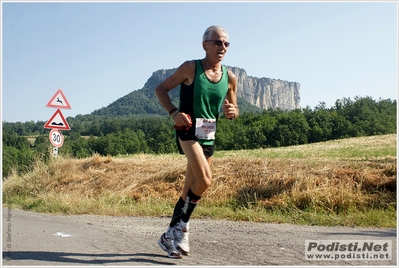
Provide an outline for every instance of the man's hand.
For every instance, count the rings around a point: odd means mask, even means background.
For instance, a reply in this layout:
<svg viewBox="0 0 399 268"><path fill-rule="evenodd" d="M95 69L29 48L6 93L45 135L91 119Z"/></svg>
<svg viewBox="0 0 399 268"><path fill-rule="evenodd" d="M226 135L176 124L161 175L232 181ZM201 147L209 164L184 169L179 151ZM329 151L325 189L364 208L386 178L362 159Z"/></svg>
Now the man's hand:
<svg viewBox="0 0 399 268"><path fill-rule="evenodd" d="M173 119L175 123L174 128L177 130L184 130L182 129L188 130L192 125L192 121L190 115L183 113L178 112L172 119Z"/></svg>
<svg viewBox="0 0 399 268"><path fill-rule="evenodd" d="M223 111L226 118L230 119L234 119L236 117L237 113L237 106L235 104L231 103L226 99L224 101L223 107Z"/></svg>

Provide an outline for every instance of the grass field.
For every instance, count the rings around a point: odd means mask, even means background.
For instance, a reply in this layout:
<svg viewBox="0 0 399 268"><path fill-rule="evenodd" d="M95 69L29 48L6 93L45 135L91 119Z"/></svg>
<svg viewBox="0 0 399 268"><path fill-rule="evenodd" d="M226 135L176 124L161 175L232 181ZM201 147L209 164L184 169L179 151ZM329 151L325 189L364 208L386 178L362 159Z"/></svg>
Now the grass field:
<svg viewBox="0 0 399 268"><path fill-rule="evenodd" d="M315 225L332 225L382 227L396 227L396 190L397 164L396 151L397 147L396 134L379 136L346 139L299 146L241 151L216 151L212 167L213 183L193 213L192 218L204 218ZM3 205L39 212L74 214L120 215L141 216L170 216L184 183L186 158L178 154L158 155L139 154L115 157L102 157L97 155L84 159L76 159L59 156L48 163L37 161L33 170L22 176L13 175L3 183Z"/></svg>

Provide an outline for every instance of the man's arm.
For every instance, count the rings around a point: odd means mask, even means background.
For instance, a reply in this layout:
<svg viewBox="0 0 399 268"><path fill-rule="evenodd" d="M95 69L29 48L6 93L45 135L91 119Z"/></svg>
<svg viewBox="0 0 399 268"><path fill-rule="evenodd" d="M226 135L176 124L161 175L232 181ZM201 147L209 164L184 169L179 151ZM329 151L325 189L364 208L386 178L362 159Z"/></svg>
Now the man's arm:
<svg viewBox="0 0 399 268"><path fill-rule="evenodd" d="M176 108L171 101L170 97L168 92L177 86L182 83L190 84L192 81L195 68L192 61L186 61L176 69L176 70L172 75L167 78L160 84L155 88L155 93L159 101L164 108L169 113L176 109Z"/></svg>
<svg viewBox="0 0 399 268"><path fill-rule="evenodd" d="M233 72L232 73L229 69L228 72L228 91L226 95L226 99L223 106L223 111L224 113L226 118L233 119L239 116L239 110L237 104L237 98L236 94L237 84L237 79Z"/></svg>

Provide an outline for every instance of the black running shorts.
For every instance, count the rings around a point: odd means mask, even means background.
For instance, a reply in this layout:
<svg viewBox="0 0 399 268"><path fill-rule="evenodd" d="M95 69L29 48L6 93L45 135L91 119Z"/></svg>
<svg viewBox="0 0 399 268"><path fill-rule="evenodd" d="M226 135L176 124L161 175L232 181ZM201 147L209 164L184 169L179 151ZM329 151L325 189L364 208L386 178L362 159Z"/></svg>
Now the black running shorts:
<svg viewBox="0 0 399 268"><path fill-rule="evenodd" d="M191 131L176 131L176 141L178 149L180 154L184 154L179 141L179 137L182 141L192 140L196 141L198 140L196 136L192 133L189 132ZM212 145L204 145L200 144L203 150L205 157L208 158L213 156L215 149L215 144L214 141Z"/></svg>

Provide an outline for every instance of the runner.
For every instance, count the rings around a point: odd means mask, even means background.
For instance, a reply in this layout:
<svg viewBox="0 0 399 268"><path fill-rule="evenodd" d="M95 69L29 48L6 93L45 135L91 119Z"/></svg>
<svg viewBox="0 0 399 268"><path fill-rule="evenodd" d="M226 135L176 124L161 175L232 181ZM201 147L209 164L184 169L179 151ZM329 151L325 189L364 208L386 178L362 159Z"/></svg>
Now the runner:
<svg viewBox="0 0 399 268"><path fill-rule="evenodd" d="M215 146L216 123L219 117L219 113L223 107L224 116L229 119L234 119L240 114L237 105L236 91L237 83L236 76L221 63L229 47L228 35L225 29L219 26L210 26L203 35L202 45L206 56L202 59L186 61L177 68L174 74L165 79L155 90L156 95L162 105L169 113L175 124L177 145L180 153L185 155L187 159L186 178L184 187L181 196L175 206L171 221L165 233L161 235L158 244L167 253L169 258L181 258L189 253L189 220L192 213L204 193L210 186L212 182L212 175L210 167ZM178 109L173 105L168 92L180 84L180 103Z"/></svg>

